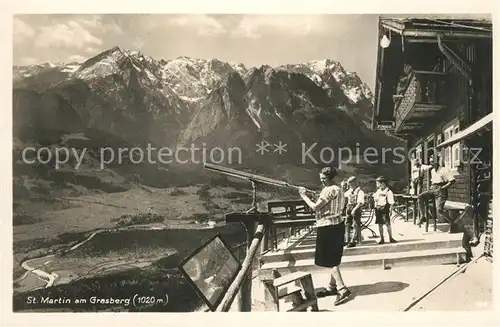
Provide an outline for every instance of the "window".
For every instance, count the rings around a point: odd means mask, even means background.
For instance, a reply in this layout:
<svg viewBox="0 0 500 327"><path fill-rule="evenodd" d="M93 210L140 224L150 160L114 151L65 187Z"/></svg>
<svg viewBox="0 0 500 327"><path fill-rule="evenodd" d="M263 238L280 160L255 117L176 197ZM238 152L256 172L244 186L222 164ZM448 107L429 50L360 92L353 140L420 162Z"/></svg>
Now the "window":
<svg viewBox="0 0 500 327"><path fill-rule="evenodd" d="M458 142L444 148L442 153L443 155L444 166L448 168L453 171L456 171L462 160L461 153L462 149L461 144L462 143ZM448 140L454 135L458 133L459 129L459 123L458 119L454 119L454 120L445 125L443 129L443 133L444 141Z"/></svg>
<svg viewBox="0 0 500 327"><path fill-rule="evenodd" d="M440 133L436 135L436 146L443 142L443 134ZM438 149L440 150L436 150L441 157L444 158L444 150L442 149Z"/></svg>
<svg viewBox="0 0 500 327"><path fill-rule="evenodd" d="M451 150L452 154L452 168L456 168L460 166L461 160L461 146L460 142L453 145Z"/></svg>
<svg viewBox="0 0 500 327"><path fill-rule="evenodd" d="M439 144L443 142L442 139L442 134L438 134L436 138L436 144Z"/></svg>

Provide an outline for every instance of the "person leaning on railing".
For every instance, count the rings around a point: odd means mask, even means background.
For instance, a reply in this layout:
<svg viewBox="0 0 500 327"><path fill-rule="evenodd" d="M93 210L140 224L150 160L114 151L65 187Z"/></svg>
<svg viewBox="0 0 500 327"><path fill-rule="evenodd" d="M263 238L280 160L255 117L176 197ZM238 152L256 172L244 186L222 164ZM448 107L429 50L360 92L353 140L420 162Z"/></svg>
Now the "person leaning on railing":
<svg viewBox="0 0 500 327"><path fill-rule="evenodd" d="M411 180L413 191L413 195L417 195L421 193L422 188L423 184L423 170L422 165L420 159L416 158L415 157L412 161L411 176Z"/></svg>
<svg viewBox="0 0 500 327"><path fill-rule="evenodd" d="M440 215L444 220L450 224L450 234L452 231L452 227L455 227L452 219L444 208L445 203L448 198L448 188L455 183L455 179L451 174L448 168L440 165L441 158L437 153L435 159L433 154L430 156L429 161L430 165L421 165L424 171L431 170L431 186L430 190L423 192L418 195L418 201L420 213L420 219L417 225L421 225L427 218L427 213L425 209L425 203L431 199L435 199L436 213Z"/></svg>
<svg viewBox="0 0 500 327"><path fill-rule="evenodd" d="M343 188L335 185L334 180L337 174L336 170L331 167L324 167L320 173L320 178L323 188L316 203L313 202L306 194L306 189L302 187L299 190L299 194L309 207L317 213L316 218L317 233L316 238L315 261L316 266L331 268L331 276L329 285L323 290L318 292L317 296L321 297L329 295L338 295L333 305L338 305L347 301L351 294L350 290L345 285L339 268L343 254L345 230L344 216L342 214L345 200Z"/></svg>

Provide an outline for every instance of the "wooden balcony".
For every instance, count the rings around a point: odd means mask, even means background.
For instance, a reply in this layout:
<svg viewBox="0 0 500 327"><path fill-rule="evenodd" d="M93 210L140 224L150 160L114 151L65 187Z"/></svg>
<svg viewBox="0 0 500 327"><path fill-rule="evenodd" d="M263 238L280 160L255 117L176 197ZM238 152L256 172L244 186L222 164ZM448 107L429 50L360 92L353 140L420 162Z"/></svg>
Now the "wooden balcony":
<svg viewBox="0 0 500 327"><path fill-rule="evenodd" d="M399 93L394 95L395 109L394 113L395 125L395 132L398 134L404 134L411 133L423 127L428 121L432 119L446 107L446 80L447 76L445 73L421 71L414 71L410 76L406 85Z"/></svg>

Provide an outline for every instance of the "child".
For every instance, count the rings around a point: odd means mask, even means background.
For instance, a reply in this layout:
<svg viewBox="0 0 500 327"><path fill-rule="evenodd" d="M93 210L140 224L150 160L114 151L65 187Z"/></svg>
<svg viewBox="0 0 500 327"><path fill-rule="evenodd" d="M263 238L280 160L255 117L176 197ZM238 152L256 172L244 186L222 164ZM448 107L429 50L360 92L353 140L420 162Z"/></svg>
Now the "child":
<svg viewBox="0 0 500 327"><path fill-rule="evenodd" d="M358 183L356 178L353 176L348 179L349 189L346 191L345 196L347 201L346 212L347 217L346 221L347 239L347 247L354 247L360 236L361 230L361 220L362 208L365 202L365 193L360 187ZM353 234L351 239L351 231L354 230Z"/></svg>
<svg viewBox="0 0 500 327"><path fill-rule="evenodd" d="M379 230L381 239L378 244L384 244L383 224L387 225L386 226L389 237L389 241L392 243L397 243L392 236L391 222L390 220L391 206L395 204L393 192L389 189L387 181L384 177L379 177L376 179L376 183L377 191L373 195L375 207L375 211L376 219L375 223L379 225Z"/></svg>

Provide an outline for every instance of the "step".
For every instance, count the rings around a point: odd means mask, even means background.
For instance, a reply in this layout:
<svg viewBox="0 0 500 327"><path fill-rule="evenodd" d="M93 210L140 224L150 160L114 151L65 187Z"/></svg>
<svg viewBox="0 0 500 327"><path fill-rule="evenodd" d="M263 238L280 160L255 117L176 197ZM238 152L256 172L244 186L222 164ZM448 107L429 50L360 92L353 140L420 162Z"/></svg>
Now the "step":
<svg viewBox="0 0 500 327"><path fill-rule="evenodd" d="M340 267L343 269L355 268L382 267L383 263L386 267L424 265L449 264L459 264L465 262L465 250L461 247L453 247L455 248L434 249L400 252L380 253L346 256L342 257L342 263ZM312 272L318 270L324 270L325 268L316 266L313 258L293 261L288 261L266 262L262 266L258 272L268 273L275 269L282 274L288 274L299 270L302 271Z"/></svg>
<svg viewBox="0 0 500 327"><path fill-rule="evenodd" d="M400 241L394 244L388 243L381 245L377 245L378 239L364 241L367 243L351 248L344 247L344 257L370 254L402 252L420 250L440 249L449 248L460 247L462 242L462 234L445 234L443 235L436 235L431 239L426 239L406 241ZM309 246L303 247L296 247L289 249L265 253L262 257L263 263L271 262L308 259L314 257L315 249L314 239Z"/></svg>
<svg viewBox="0 0 500 327"><path fill-rule="evenodd" d="M436 223L437 231L439 231L444 233L448 233L450 226L448 223ZM433 231L433 223L434 222L430 221L429 226L429 232L432 231ZM420 228L425 231L425 222Z"/></svg>
<svg viewBox="0 0 500 327"><path fill-rule="evenodd" d="M444 233L448 233L450 227L449 223L445 223L439 222L436 225L436 232ZM434 224L433 220L431 220L429 221L428 232L435 232L434 229ZM425 234L425 222L423 222L421 226L419 226L416 224L415 223L415 228L416 228L423 231Z"/></svg>
<svg viewBox="0 0 500 327"><path fill-rule="evenodd" d="M289 283L302 279L308 276L310 276L310 273L302 272L295 272L295 273L284 275L286 276L279 277L273 281L273 286L276 287L282 286Z"/></svg>
<svg viewBox="0 0 500 327"><path fill-rule="evenodd" d="M425 223L424 223L419 227L416 224L416 228L418 228L425 234L430 233L434 233L438 232L439 233L444 233L448 234L450 228L450 224L448 223L437 223L436 226L437 231L435 232L432 220L431 220L429 224L428 231L429 232L425 232Z"/></svg>

